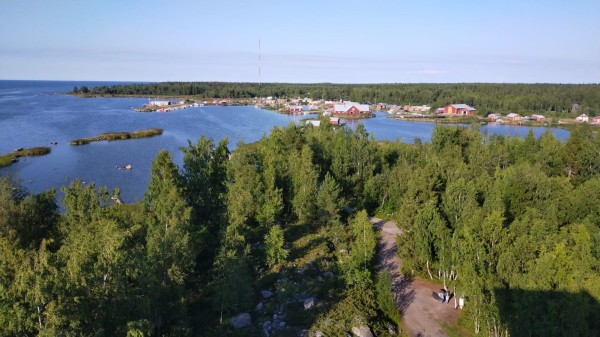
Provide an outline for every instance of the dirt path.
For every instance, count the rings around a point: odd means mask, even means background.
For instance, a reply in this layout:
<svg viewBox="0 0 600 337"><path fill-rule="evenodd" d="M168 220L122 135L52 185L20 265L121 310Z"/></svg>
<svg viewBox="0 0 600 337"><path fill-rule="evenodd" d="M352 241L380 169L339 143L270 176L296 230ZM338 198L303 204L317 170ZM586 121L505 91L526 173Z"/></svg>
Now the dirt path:
<svg viewBox="0 0 600 337"><path fill-rule="evenodd" d="M413 279L400 273L402 261L397 257L396 237L401 234L401 230L397 227L396 223L375 218L369 219L376 227L380 228L379 257L379 269L389 269L394 281L394 287L397 304L403 314L405 326L410 336L435 337L447 336L441 325L441 322L454 323L458 317L460 311L454 309L454 300L443 304L433 298L433 291L440 289L442 285L419 279Z"/></svg>

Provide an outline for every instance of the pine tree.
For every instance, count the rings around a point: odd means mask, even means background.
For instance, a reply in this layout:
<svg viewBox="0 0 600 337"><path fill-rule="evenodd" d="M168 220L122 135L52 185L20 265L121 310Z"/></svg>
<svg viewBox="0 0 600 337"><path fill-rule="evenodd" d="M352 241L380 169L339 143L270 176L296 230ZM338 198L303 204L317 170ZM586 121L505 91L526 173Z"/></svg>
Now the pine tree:
<svg viewBox="0 0 600 337"><path fill-rule="evenodd" d="M280 226L276 225L271 227L264 239L266 264L270 267L276 266L282 264L285 260L287 258L288 252L284 247L284 235L283 231Z"/></svg>

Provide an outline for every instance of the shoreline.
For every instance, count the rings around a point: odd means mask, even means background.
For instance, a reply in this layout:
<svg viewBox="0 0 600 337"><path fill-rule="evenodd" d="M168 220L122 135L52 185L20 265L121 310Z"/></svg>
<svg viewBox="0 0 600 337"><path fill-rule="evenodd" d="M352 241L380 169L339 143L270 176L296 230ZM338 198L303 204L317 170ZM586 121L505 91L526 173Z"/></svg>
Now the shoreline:
<svg viewBox="0 0 600 337"><path fill-rule="evenodd" d="M479 116L470 116L466 117L462 116L422 117L416 117L408 115L393 115L387 114L386 118L396 119L397 120L411 122L426 122L440 124L471 124L475 123L485 125L501 125L512 126L535 127L553 127L567 130L571 130L585 124L590 125L595 125L588 123L579 123L566 119L560 119L558 124L547 122L534 122L530 121L522 122L507 122L500 124L494 122L485 117ZM213 104L208 102L213 98L199 98L194 95L139 95L109 94L105 95L101 94L89 94L65 92L65 95L75 96L83 98L147 98L151 96L158 98L175 98L184 100L187 99L195 102L206 101L205 106L219 106L219 104ZM242 98L240 99L230 99L234 101L230 106L249 106L256 105L252 98ZM366 119L376 117L376 112L384 112L382 111L370 112L368 117L364 116L350 117L346 115L331 115L333 116L353 120ZM261 109L270 110L280 114L290 114L284 111L281 111L273 107L261 107ZM316 113L320 115L318 112L309 111L310 114Z"/></svg>

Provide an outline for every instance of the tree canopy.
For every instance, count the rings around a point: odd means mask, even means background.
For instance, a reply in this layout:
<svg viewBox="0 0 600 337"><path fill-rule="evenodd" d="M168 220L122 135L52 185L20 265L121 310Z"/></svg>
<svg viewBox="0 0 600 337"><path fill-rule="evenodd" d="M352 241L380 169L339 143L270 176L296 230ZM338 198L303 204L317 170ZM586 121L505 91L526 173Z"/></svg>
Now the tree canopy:
<svg viewBox="0 0 600 337"><path fill-rule="evenodd" d="M524 139L482 134L475 128L444 126L436 127L430 143L377 142L361 127L335 129L323 122L320 127L278 126L256 143L240 145L230 156L226 140L216 144L205 136L183 148L183 165L179 167L167 151L160 151L152 164L149 186L141 203L127 205L116 203L119 192L76 180L63 189L60 212L55 191L32 195L11 177L0 177L0 335L170 336L259 335L276 314L291 329L321 331L327 336L343 335L358 325L368 325L377 336L388 336L401 315L394 309L390 276L375 270L377 233L368 220L371 213L396 221L404 231L397 245L405 273L443 283L467 301L459 325L469 331L486 336L594 336L600 331L600 154L600 139L584 127L574 131L565 143L556 140L549 131L537 139L531 134ZM252 315L251 325L236 331L231 318L243 312Z"/></svg>

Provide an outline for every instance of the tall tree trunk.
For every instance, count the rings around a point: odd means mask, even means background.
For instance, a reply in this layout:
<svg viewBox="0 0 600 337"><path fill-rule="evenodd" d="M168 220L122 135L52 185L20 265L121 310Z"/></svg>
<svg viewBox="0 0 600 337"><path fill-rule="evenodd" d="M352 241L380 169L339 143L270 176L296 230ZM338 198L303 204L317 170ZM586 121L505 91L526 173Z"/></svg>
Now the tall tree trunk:
<svg viewBox="0 0 600 337"><path fill-rule="evenodd" d="M37 312L39 327L40 331L41 331L43 327L41 315L41 310L39 304L37 307Z"/></svg>
<svg viewBox="0 0 600 337"><path fill-rule="evenodd" d="M433 279L429 266L429 260L427 259L426 263L427 271L429 275L431 280L433 280Z"/></svg>

